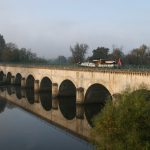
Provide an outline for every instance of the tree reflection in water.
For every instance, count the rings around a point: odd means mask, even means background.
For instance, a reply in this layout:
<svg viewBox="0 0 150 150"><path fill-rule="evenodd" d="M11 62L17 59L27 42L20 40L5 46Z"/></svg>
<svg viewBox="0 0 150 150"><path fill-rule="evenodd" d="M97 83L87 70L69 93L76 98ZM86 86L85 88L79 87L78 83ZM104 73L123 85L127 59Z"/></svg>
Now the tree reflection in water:
<svg viewBox="0 0 150 150"><path fill-rule="evenodd" d="M65 98L61 97L63 98L59 98L59 106L60 110L63 115L67 120L71 120L75 118L76 114L76 98L74 97L63 97Z"/></svg>
<svg viewBox="0 0 150 150"><path fill-rule="evenodd" d="M0 113L4 112L7 102L7 101L2 98L0 98Z"/></svg>

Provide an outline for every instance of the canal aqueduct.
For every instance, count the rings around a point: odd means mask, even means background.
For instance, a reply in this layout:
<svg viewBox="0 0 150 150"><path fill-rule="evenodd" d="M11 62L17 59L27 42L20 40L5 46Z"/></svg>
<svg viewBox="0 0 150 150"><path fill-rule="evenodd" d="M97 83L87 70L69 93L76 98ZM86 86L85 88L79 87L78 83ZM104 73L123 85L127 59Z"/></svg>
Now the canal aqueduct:
<svg viewBox="0 0 150 150"><path fill-rule="evenodd" d="M150 72L141 72L125 71L115 70L117 71L108 70L104 70L76 68L75 69L67 68L42 67L36 67L16 65L0 65L0 81L7 81L8 83L21 85L21 87L25 87L32 88L36 92L43 91L47 91L51 92L53 98L60 96L76 96L76 103L95 103L103 101L108 97L108 95L112 97L117 94L121 93L122 91L128 87L132 89L137 89L140 85L144 84L148 88L150 89Z"/></svg>

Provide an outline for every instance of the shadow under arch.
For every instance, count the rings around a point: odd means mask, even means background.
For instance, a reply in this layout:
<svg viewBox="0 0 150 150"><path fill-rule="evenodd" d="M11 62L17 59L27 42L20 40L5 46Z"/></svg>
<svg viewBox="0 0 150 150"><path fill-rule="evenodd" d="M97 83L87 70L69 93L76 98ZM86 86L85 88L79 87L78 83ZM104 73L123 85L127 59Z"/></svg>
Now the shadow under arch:
<svg viewBox="0 0 150 150"><path fill-rule="evenodd" d="M26 88L34 89L34 83L35 79L34 79L33 75L28 75L26 82Z"/></svg>
<svg viewBox="0 0 150 150"><path fill-rule="evenodd" d="M9 73L8 71L6 80L7 84L11 84L11 79L12 75L10 71Z"/></svg>
<svg viewBox="0 0 150 150"><path fill-rule="evenodd" d="M16 85L21 86L21 81L22 77L20 73L18 73L16 74L15 83Z"/></svg>
<svg viewBox="0 0 150 150"><path fill-rule="evenodd" d="M45 93L40 93L40 101L42 106L46 111L50 111L52 108L52 97L51 93L47 93L43 92Z"/></svg>
<svg viewBox="0 0 150 150"><path fill-rule="evenodd" d="M74 97L61 97L63 98L59 98L59 108L62 114L67 120L71 120L75 118L76 114L76 98Z"/></svg>
<svg viewBox="0 0 150 150"><path fill-rule="evenodd" d="M0 81L3 81L3 77L4 75L3 71L0 71Z"/></svg>
<svg viewBox="0 0 150 150"><path fill-rule="evenodd" d="M85 98L84 102L87 103L98 103L105 104L105 103L108 98L112 99L111 95L107 88L101 84L96 83L96 84L91 85L86 92L85 97Z"/></svg>
<svg viewBox="0 0 150 150"><path fill-rule="evenodd" d="M67 79L65 80L60 84L59 91L59 97L75 97L76 95L76 88L73 82Z"/></svg>
<svg viewBox="0 0 150 150"><path fill-rule="evenodd" d="M5 99L1 98L0 99L0 113L4 112L5 108L7 104L7 101Z"/></svg>
<svg viewBox="0 0 150 150"><path fill-rule="evenodd" d="M50 92L51 94L52 90L52 82L48 77L44 77L41 81L40 86L40 92Z"/></svg>

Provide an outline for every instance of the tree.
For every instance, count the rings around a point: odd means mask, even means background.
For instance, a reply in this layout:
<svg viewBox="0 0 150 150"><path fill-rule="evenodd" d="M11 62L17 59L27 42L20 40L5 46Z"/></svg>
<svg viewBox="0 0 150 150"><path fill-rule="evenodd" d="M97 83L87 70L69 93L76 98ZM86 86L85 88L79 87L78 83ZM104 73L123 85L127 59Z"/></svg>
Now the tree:
<svg viewBox="0 0 150 150"><path fill-rule="evenodd" d="M108 57L109 49L104 47L96 47L98 48L93 50L93 55L89 58L90 60L99 59L107 59Z"/></svg>
<svg viewBox="0 0 150 150"><path fill-rule="evenodd" d="M3 50L5 47L6 46L5 41L2 35L0 33L0 50Z"/></svg>
<svg viewBox="0 0 150 150"><path fill-rule="evenodd" d="M150 48L147 46L143 44L143 45L138 48L132 50L126 57L126 59L129 64L140 65L145 65L150 63Z"/></svg>
<svg viewBox="0 0 150 150"><path fill-rule="evenodd" d="M70 51L72 52L72 57L74 61L74 63L78 63L83 62L85 58L85 54L87 53L88 45L86 44L81 44L77 43L74 47L70 47Z"/></svg>
<svg viewBox="0 0 150 150"><path fill-rule="evenodd" d="M124 53L122 52L122 48L115 48L114 46L113 51L110 55L111 59L118 61L120 57L122 60L124 57Z"/></svg>

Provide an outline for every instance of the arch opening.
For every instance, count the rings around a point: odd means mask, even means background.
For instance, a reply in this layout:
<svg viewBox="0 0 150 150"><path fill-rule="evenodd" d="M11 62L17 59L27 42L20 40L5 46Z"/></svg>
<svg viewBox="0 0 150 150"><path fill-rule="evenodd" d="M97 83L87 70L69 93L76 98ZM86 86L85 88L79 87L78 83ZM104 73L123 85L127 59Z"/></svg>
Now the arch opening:
<svg viewBox="0 0 150 150"><path fill-rule="evenodd" d="M52 82L48 77L44 77L41 81L40 86L40 91L43 92L50 92L51 94L52 90Z"/></svg>
<svg viewBox="0 0 150 150"><path fill-rule="evenodd" d="M21 86L21 81L22 77L20 73L17 73L15 80L15 84L19 86Z"/></svg>
<svg viewBox="0 0 150 150"><path fill-rule="evenodd" d="M11 79L12 75L9 71L7 74L7 80L6 78L7 84L11 84Z"/></svg>
<svg viewBox="0 0 150 150"><path fill-rule="evenodd" d="M73 82L69 80L64 80L61 84L59 88L59 97L75 97L76 95L76 88Z"/></svg>
<svg viewBox="0 0 150 150"><path fill-rule="evenodd" d="M35 80L33 76L31 75L30 74L27 78L26 83L26 87L32 89L34 89L34 82Z"/></svg>
<svg viewBox="0 0 150 150"><path fill-rule="evenodd" d="M107 88L104 86L100 84L94 84L90 86L87 91L85 95L85 103L96 103L105 104L105 103L108 98L112 99L111 95Z"/></svg>

